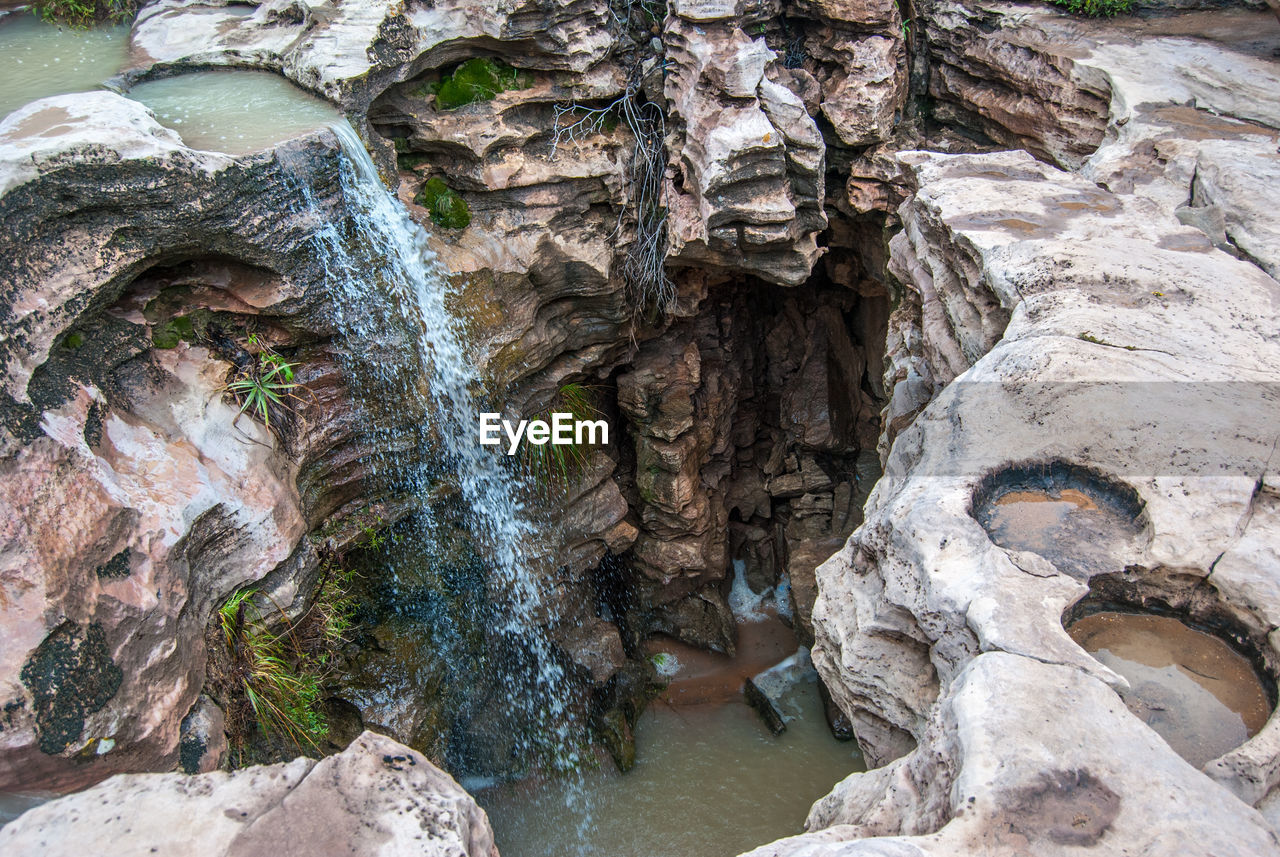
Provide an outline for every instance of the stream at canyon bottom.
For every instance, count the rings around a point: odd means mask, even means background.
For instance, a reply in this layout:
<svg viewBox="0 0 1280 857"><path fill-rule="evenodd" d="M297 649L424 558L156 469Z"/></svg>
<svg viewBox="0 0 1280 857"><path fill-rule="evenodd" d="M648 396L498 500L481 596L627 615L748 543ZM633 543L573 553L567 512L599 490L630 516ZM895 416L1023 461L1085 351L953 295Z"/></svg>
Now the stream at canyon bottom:
<svg viewBox="0 0 1280 857"><path fill-rule="evenodd" d="M566 798L564 781L529 779L477 791L476 798L488 813L503 857L730 857L782 837L800 833L811 804L845 776L863 767L856 743L835 741L825 722L815 678L796 682L785 701L794 714L783 734L772 736L756 712L742 701L673 706L658 699L640 718L637 729L637 764L627 775L620 774L608 759L584 775L582 785L590 793L591 819L585 832Z"/></svg>

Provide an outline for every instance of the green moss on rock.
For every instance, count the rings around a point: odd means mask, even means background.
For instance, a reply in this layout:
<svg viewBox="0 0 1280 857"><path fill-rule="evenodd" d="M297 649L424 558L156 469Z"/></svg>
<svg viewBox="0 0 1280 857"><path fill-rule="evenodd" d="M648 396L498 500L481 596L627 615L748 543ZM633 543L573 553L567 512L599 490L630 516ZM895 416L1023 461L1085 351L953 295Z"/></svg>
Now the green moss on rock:
<svg viewBox="0 0 1280 857"><path fill-rule="evenodd" d="M122 681L122 669L112 660L102 627L94 622L86 627L65 622L53 630L35 650L22 668L20 677L34 699L35 727L41 751L50 755L58 755L79 739L87 716L102 709L118 690Z"/></svg>
<svg viewBox="0 0 1280 857"><path fill-rule="evenodd" d="M468 204L439 177L434 177L426 182L415 198L415 202L427 208L433 222L446 228L461 229L469 225L471 218Z"/></svg>
<svg viewBox="0 0 1280 857"><path fill-rule="evenodd" d="M179 341L193 342L196 338L193 320L188 316L180 316L156 325L152 330L152 343L154 347L162 349L170 349L176 347Z"/></svg>
<svg viewBox="0 0 1280 857"><path fill-rule="evenodd" d="M105 563L95 569L96 576L101 579L122 579L127 577L131 574L130 561L130 550L126 548L118 553Z"/></svg>
<svg viewBox="0 0 1280 857"><path fill-rule="evenodd" d="M1133 0L1049 0L1055 5L1066 8L1070 13L1090 17L1112 17L1118 15L1131 13L1133 5Z"/></svg>
<svg viewBox="0 0 1280 857"><path fill-rule="evenodd" d="M487 58L474 58L461 64L435 88L436 108L440 110L451 110L464 105L493 99L499 92L529 88L533 83L533 77L527 72L518 70L498 60Z"/></svg>

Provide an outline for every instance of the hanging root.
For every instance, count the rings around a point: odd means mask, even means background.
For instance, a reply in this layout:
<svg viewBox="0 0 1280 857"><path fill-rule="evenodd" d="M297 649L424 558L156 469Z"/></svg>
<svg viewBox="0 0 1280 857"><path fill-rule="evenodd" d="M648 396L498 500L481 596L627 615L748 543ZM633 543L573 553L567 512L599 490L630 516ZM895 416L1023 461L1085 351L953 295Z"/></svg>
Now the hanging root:
<svg viewBox="0 0 1280 857"><path fill-rule="evenodd" d="M666 210L662 203L662 181L666 165L665 138L665 115L658 105L642 100L639 70L637 66L625 91L615 100L603 107L584 107L574 104L556 105L552 149L553 158L561 143L581 144L591 136L610 130L615 123L624 122L635 140L631 157L625 169L626 199L619 213L614 235L617 239L631 231L635 234L624 254L621 271L636 316L650 309L661 315L669 315L676 306L676 286L666 273L665 264L668 247Z"/></svg>

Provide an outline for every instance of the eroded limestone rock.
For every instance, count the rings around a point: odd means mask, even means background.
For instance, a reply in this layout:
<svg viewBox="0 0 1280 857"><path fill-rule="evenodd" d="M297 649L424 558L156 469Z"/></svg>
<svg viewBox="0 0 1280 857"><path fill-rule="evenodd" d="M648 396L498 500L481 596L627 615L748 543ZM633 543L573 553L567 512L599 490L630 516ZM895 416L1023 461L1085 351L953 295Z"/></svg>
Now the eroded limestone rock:
<svg viewBox="0 0 1280 857"><path fill-rule="evenodd" d="M331 853L336 846L353 855L437 855L451 857L498 857L487 815L455 781L420 754L384 736L365 731L342 753L317 761L301 757L289 763L241 769L232 773L119 775L85 791L33 808L0 830L0 847L8 853L71 855L100 852L105 845L113 854L272 855L302 850L312 853Z"/></svg>
<svg viewBox="0 0 1280 857"><path fill-rule="evenodd" d="M1054 553L1000 548L971 514L982 484L1005 470L1063 463L1095 473L1097 490L1140 498L1141 538L1116 538L1105 563L1127 584L1106 590L1135 604L1164 603L1194 619L1197 597L1212 597L1268 670L1274 669L1272 579L1280 576L1273 554L1259 545L1269 531L1277 349L1271 305L1280 286L1265 270L1274 213L1260 212L1238 185L1212 175L1197 205L1231 204L1247 254L1217 248L1204 231L1180 222L1177 209L1193 196L1196 162L1265 164L1276 86L1274 65L1230 46L1230 36L1185 39L1186 23L1129 24L1118 33L1037 10L942 5L930 13L947 64L948 35L975 26L995 35L953 42L983 54L987 81L1038 75L1051 88L999 107L970 79L957 107L1002 126L990 135L1082 170L1070 174L1019 152L959 155L907 152L897 158L914 191L900 210L904 230L892 240L891 268L906 290L891 319L886 375L885 474L867 505L867 520L840 553L818 568L814 661L838 704L854 720L868 760L883 767L848 778L812 810L808 834L759 849L755 854L1041 854L1136 851L1155 854L1280 853L1275 833L1259 812L1276 786L1275 718L1253 738L1197 771L1130 713L1108 687L1124 681L1073 644L1062 629L1063 613L1104 576ZM1094 137L1102 146L1070 152L1053 141L1091 139L1073 129L1085 114L1109 119ZM1083 84L1104 79L1111 103L1081 113ZM1216 84L1248 67L1242 88L1269 87L1255 104ZM1200 60L1171 74L1163 58L1188 50ZM1268 169L1247 193L1268 192Z"/></svg>
<svg viewBox="0 0 1280 857"><path fill-rule="evenodd" d="M705 21L707 11L699 5L696 20L685 20L678 12L668 18L663 40L670 62L664 89L671 108L671 156L678 177L666 188L671 255L678 262L716 266L748 272L782 285L797 285L807 279L819 254L815 235L827 225L824 212L825 148L818 130L801 97L786 85L795 78L779 74L777 57L761 37L753 39L744 32L753 16Z"/></svg>
<svg viewBox="0 0 1280 857"><path fill-rule="evenodd" d="M190 254L214 259L178 288L190 292L185 314L223 310L253 314L291 302L295 311L315 270L302 243L311 216L292 201L297 175L309 171L320 199L335 189L333 140L302 142L242 161L186 149L140 105L108 92L37 101L0 122L1 220L8 238L0 252L7 287L4 395L3 566L4 645L0 647L0 695L7 712L0 742L0 785L60 789L100 779L113 771L165 767L177 760L180 726L204 684L204 628L215 602L238 587L263 577L292 554L307 526L308 509L294 485L300 469L271 434L221 395L231 364L202 346L152 347L162 286L149 268Z"/></svg>

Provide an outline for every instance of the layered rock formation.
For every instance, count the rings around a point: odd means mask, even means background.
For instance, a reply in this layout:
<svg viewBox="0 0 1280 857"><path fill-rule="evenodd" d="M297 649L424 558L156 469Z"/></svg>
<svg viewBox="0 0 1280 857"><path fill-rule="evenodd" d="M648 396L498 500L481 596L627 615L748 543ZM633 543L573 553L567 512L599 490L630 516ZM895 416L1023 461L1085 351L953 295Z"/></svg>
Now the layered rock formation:
<svg viewBox="0 0 1280 857"><path fill-rule="evenodd" d="M1269 821L1275 777L1275 718L1256 737L1197 771L1136 719L1109 688L1125 682L1076 646L1063 631L1064 612L1091 593L1141 609L1155 603L1229 630L1269 676L1275 673L1275 556L1255 546L1269 538L1276 346L1271 302L1280 286L1266 271L1273 214L1259 212L1245 197L1196 192L1202 159L1210 182L1247 164L1275 162L1277 67L1253 54L1249 39L1259 17L1244 15L1197 41L1180 37L1206 18L1090 27L1039 10L944 3L930 9L931 92L955 101L954 115L999 141L1015 143L1082 173L1070 174L1021 152L946 156L912 151L896 158L909 191L889 266L906 290L891 320L886 384L894 388L885 426L886 472L867 505L867 521L818 573L814 660L878 770L850 777L813 808L807 835L760 849L755 854L1038 854L1137 851L1156 854L1279 853ZM1069 546L1033 552L1000 548L972 515L982 492L1008 474L1062 466L1084 468L1097 497L1138 498L1142 538L1101 543L1103 575L1074 563ZM1234 244L1225 225L1231 217L1251 252ZM1105 140L1096 152L1061 144Z"/></svg>
<svg viewBox="0 0 1280 857"><path fill-rule="evenodd" d="M936 0L910 9L915 81L928 109L905 124L907 55L898 3L675 1L663 18L599 3L229 3L160 1L143 9L131 38L137 65L123 80L209 64L273 69L343 106L452 277L451 309L464 320L492 400L511 417L544 414L567 384L586 384L614 431L550 504L547 624L585 689L616 702L620 669L640 638L656 631L725 651L734 645L726 578L739 572L756 591L788 579L800 635L876 770L847 779L812 810L808 835L761 849L762 854L1276 853L1277 726L1196 771L1128 713L1112 690L1123 681L1077 647L1060 627L1065 612L1086 596L1165 608L1226 629L1276 677L1275 498L1269 481L1275 347L1277 75L1259 15L1234 11L1089 25L1042 8ZM326 285L309 241L319 224L346 218L334 139L324 134L241 160L190 150L138 106L107 93L46 100L0 122L0 223L16 240L0 249L8 287L4 385L5 643L0 660L0 787L79 787L116 771L173 769L182 739L201 749L190 770L217 766L222 725L204 685L203 637L213 608L235 589L258 584L290 608L305 603L314 584L319 542L350 542L355 510L384 523L407 507L371 476L348 387L351 364L325 310ZM998 548L971 513L1010 468L1077 468L1097 494L1141 505L1136 541L1102 539L1089 556L1112 571L1093 576L1071 557ZM201 814L249 786L311 797L355 806L347 781L420 789L455 815L438 830L454 853L488 853L487 830L450 781L377 767L418 758L368 735L330 761L207 779ZM238 414L221 392L251 328L298 360L312 398L279 435ZM394 693L346 691L366 720L424 747L443 730L421 701L429 696L389 626L371 630L367 677L398 669ZM660 224L676 298L660 314L623 270L641 216ZM441 105L437 88L463 61L495 56L515 67L511 87L462 105ZM211 854L275 847L247 836L290 812L273 791L249 828L218 821ZM637 211L637 146L665 146L661 205ZM387 458L420 458L422 413L402 412L381 436ZM426 188L442 181L469 209L464 229L434 222ZM627 109L664 111L666 135L636 137ZM2 834L41 837L67 803ZM868 452L879 441L887 470L850 542L877 467ZM187 343L181 318L237 334ZM413 839L374 803L390 844ZM474 724L505 754L502 719ZM164 778L135 786L139 795L175 786ZM882 227L902 224L885 259Z"/></svg>
<svg viewBox="0 0 1280 857"><path fill-rule="evenodd" d="M906 59L899 12L896 3L803 2L794 4L711 2L676 2L666 23L663 39L667 60L664 91L671 110L670 149L675 174L667 189L672 255L677 262L743 271L780 285L797 285L807 280L820 253L815 237L826 227L826 146L864 147L888 140L905 103ZM819 117L831 124L837 139L825 140L816 123Z"/></svg>
<svg viewBox="0 0 1280 857"><path fill-rule="evenodd" d="M0 741L0 782L5 787L67 787L99 779L112 771L164 768L176 759L181 721L195 702L204 681L203 635L210 613L223 596L266 575L293 555L314 514L328 515L340 503L343 479L334 473L304 499L310 477L306 431L294 431L291 451L221 396L234 356L188 345L172 332L175 319L261 318L264 335L283 312L322 335L326 325L312 298L323 280L305 243L318 213L296 204L295 181L306 174L321 206L334 203L336 142L311 140L243 161L191 151L137 103L104 93L46 99L8 116L0 126L4 160L0 217L9 240L0 251L0 264L7 273L4 420L4 652L0 680L5 716ZM307 560L299 554L291 592L305 586ZM308 378L322 391L326 360L315 360Z"/></svg>
<svg viewBox="0 0 1280 857"><path fill-rule="evenodd" d="M714 12L702 4L692 4L669 18L663 40L672 62L663 86L671 107L676 177L667 189L672 251L675 260L747 271L779 284L798 285L806 280L819 254L815 236L827 225L823 212L825 168L823 140L799 93L814 84L806 72L784 68L762 38L751 39L743 28L765 27L766 9L735 18L731 4Z"/></svg>
<svg viewBox="0 0 1280 857"><path fill-rule="evenodd" d="M859 522L859 508L875 476L859 469L857 453L874 442L877 402L863 388L866 365L861 351L879 348L872 331L867 342L856 342L848 319L861 311L874 316L875 297L861 300L846 288L804 288L777 296L763 285L715 287L703 313L644 345L618 380L619 404L631 427L635 445L634 507L640 531L632 555L638 573L639 602L657 608L650 628L725 651L733 648L733 625L721 589L732 563L754 588L771 587L790 573L801 637L807 633L812 568ZM827 547L820 557L809 556L819 542ZM752 308L769 308L758 316Z"/></svg>
<svg viewBox="0 0 1280 857"><path fill-rule="evenodd" d="M0 846L8 853L72 855L100 852L105 846L114 854L270 855L302 851L328 854L340 843L343 852L355 855L438 855L446 857L497 857L487 816L455 781L418 753L383 736L366 731L341 753L318 761L300 758L288 763L251 768L231 773L215 772L192 777L180 774L143 774L118 777L77 794L39 806L0 830Z"/></svg>

